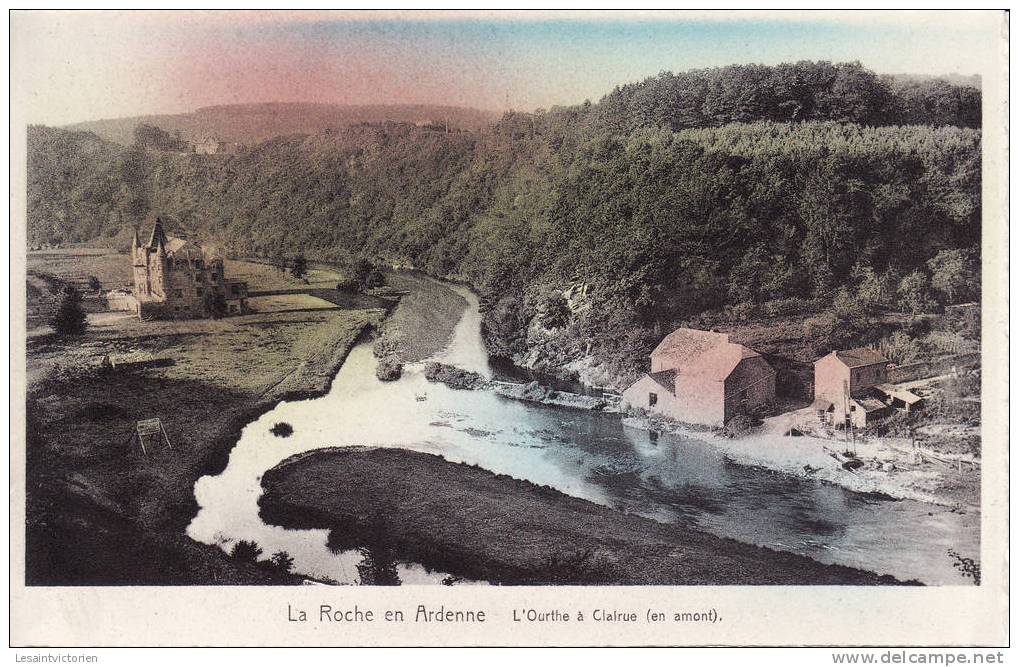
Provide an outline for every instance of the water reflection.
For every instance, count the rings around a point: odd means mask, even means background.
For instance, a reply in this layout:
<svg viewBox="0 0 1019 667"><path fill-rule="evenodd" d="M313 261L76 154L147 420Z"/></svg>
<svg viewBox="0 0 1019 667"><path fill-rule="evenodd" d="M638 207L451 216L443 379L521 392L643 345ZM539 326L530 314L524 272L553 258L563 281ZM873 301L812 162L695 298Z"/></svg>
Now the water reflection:
<svg viewBox="0 0 1019 667"><path fill-rule="evenodd" d="M257 515L261 473L290 455L319 447L361 445L403 448L443 455L447 460L478 465L495 472L557 488L567 494L662 521L698 527L718 535L905 578L917 578L929 583L962 583L946 553L949 548L978 554L979 515L960 515L916 502L879 500L834 487L728 462L710 444L663 434L654 439L646 432L622 427L618 416L514 401L483 391L457 391L425 381L421 364L407 366L403 379L390 384L377 381L369 344L355 347L325 397L281 404L245 428L222 475L200 478L194 490L201 508L188 533L202 542L225 545L236 539L256 540L268 554L282 549L293 555L295 571L345 582L358 582L365 555L357 550L331 550L324 530L290 530L264 524ZM490 376L474 296L463 290L471 306L456 330L450 346L435 359ZM445 575L400 563L394 575L404 583L440 583ZM274 438L269 429L280 420L294 425L290 438Z"/></svg>

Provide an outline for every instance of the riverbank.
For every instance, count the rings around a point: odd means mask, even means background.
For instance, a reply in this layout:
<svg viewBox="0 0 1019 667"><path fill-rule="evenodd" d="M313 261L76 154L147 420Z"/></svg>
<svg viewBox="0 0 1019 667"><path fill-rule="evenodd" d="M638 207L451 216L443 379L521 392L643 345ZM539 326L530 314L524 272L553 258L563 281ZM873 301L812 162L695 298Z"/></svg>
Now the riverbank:
<svg viewBox="0 0 1019 667"><path fill-rule="evenodd" d="M787 436L794 414L766 420L762 426L740 437L728 437L710 429L699 429L668 420L643 416L628 416L623 418L624 426L649 431L669 433L701 441L719 450L734 463L764 468L786 474L837 485L855 492L881 494L898 499L913 500L949 508L961 512L980 512L979 472L971 469L954 470L921 465L914 462L908 441L894 438L871 438L854 443L856 456L865 465L853 471L846 470L829 452L841 453L846 447L846 442L807 435Z"/></svg>
<svg viewBox="0 0 1019 667"><path fill-rule="evenodd" d="M330 545L342 548L368 547L394 553L396 558L466 578L504 584L540 585L555 584L687 585L834 584L871 585L900 583L894 579L847 567L822 564L805 557L763 548L627 514L547 488L465 464L451 463L439 456L404 450L353 447L317 450L294 456L267 471L262 478L261 516L269 523L290 528L330 528Z"/></svg>
<svg viewBox="0 0 1019 667"><path fill-rule="evenodd" d="M421 274L408 272L393 272L386 274L387 286L404 294L396 307L386 320L373 350L377 357L391 357L403 364L424 360L443 349L449 341L468 304L464 298L437 280Z"/></svg>
<svg viewBox="0 0 1019 667"><path fill-rule="evenodd" d="M124 313L96 313L89 316L90 326L86 336L60 339L41 326L29 331L27 346L27 519L26 578L29 584L296 584L300 579L231 558L218 547L192 541L184 531L197 510L193 489L200 476L221 472L244 425L279 402L323 395L354 344L384 317L386 303L371 297L354 296L342 307L311 295L312 290L332 289L339 276L318 269L306 285L262 266L230 261L227 275L245 278L266 295L249 299L256 313L219 320L143 321ZM79 273L86 257L90 273L103 269L104 282L131 279L126 255L89 253L79 262L71 255L58 264L40 259L38 268L69 277ZM144 455L130 437L138 420L160 418L173 449L157 444ZM102 369L105 357L121 362L112 369ZM38 291L29 290L30 312ZM140 358L154 363L129 363Z"/></svg>

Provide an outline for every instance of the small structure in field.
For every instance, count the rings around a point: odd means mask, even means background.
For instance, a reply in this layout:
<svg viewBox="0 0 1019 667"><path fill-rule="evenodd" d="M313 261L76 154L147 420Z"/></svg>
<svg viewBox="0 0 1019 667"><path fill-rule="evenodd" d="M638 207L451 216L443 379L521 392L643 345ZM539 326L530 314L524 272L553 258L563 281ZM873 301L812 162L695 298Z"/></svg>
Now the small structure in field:
<svg viewBox="0 0 1019 667"><path fill-rule="evenodd" d="M772 402L775 396L775 372L759 353L743 345L730 342L727 334L681 327L665 338L651 354L651 370L623 392L623 409L643 409L653 414L660 414L683 422L714 426L725 425L734 415L750 413Z"/></svg>
<svg viewBox="0 0 1019 667"><path fill-rule="evenodd" d="M245 282L228 280L224 274L224 260L218 253L180 235L174 237L165 233L161 219L156 217L149 242L141 245L136 231L133 239L131 252L135 285L133 292L133 312L144 318L171 319L185 319L246 313L248 309L247 304L248 288ZM127 300L117 297L114 302L123 305Z"/></svg>
<svg viewBox="0 0 1019 667"><path fill-rule="evenodd" d="M862 428L876 420L887 416L898 408L907 412L919 405L921 399L907 390L896 387L886 381L889 361L880 354L868 348L857 348L849 350L834 351L814 362L814 407L823 421L834 426L849 426L855 428Z"/></svg>
<svg viewBox="0 0 1019 667"><path fill-rule="evenodd" d="M137 439L143 454L147 454L149 449L154 448L161 440L165 441L168 448L173 449L169 439L159 417L137 421L135 430L128 442L129 445L133 440Z"/></svg>

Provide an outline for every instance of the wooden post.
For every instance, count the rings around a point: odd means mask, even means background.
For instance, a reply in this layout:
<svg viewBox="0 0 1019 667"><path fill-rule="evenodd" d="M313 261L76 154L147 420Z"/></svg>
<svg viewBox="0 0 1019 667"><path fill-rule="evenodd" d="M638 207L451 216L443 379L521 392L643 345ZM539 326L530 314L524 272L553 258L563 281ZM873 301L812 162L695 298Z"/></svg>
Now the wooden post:
<svg viewBox="0 0 1019 667"><path fill-rule="evenodd" d="M164 437L164 439L168 447L168 448L172 450L172 446L165 430L160 420L159 426L162 433Z"/></svg>

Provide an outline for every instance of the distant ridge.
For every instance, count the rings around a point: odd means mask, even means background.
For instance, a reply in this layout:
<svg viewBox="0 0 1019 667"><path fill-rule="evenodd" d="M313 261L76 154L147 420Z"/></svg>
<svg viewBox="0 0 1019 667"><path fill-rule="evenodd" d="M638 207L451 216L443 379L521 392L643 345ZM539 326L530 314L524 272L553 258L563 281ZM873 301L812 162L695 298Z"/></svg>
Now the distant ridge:
<svg viewBox="0 0 1019 667"><path fill-rule="evenodd" d="M250 144L278 136L306 133L317 133L329 128L340 128L364 122L376 122L443 123L448 121L450 128L476 131L496 121L500 115L496 112L464 107L430 105L342 105L319 103L255 103L203 107L189 113L150 115L90 121L64 126L68 130L90 131L107 140L126 145L134 143L133 130L140 124L155 125L170 133L180 132L185 140L199 141L211 136L223 141Z"/></svg>

